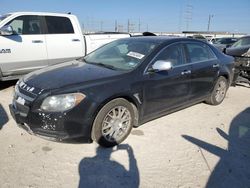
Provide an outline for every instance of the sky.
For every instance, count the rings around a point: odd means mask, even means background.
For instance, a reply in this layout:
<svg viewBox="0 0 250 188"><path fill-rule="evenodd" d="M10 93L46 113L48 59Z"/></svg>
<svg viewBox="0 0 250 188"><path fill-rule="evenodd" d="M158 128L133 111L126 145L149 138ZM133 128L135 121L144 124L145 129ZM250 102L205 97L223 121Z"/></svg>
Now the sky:
<svg viewBox="0 0 250 188"><path fill-rule="evenodd" d="M166 0L104 0L85 0L40 0L0 0L0 15L11 12L20 11L29 11L52 12L66 13L70 12L77 16L85 32L86 31L115 31L115 27L120 31L127 32L129 27L130 32L148 31L155 32L171 32L194 31L207 31L209 26L209 31L218 31L238 33L245 33L250 34L250 0ZM209 16L210 18L210 25L209 22Z"/></svg>

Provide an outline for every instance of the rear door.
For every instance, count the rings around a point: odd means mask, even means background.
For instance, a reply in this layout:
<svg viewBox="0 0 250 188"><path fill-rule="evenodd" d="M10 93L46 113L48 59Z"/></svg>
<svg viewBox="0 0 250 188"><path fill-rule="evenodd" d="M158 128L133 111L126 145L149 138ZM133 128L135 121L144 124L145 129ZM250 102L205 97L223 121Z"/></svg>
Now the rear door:
<svg viewBox="0 0 250 188"><path fill-rule="evenodd" d="M190 78L191 72L191 65L186 64L184 56L183 46L180 42L169 46L162 50L156 57L153 61L153 63L158 60L162 60L171 62L173 66L172 70L153 73L148 73L144 75L144 100L145 98L144 105L144 116L149 116L170 110L177 107L182 105L188 101L189 97Z"/></svg>
<svg viewBox="0 0 250 188"><path fill-rule="evenodd" d="M13 30L14 30L14 34L10 36L0 36L0 40L1 48L9 49L8 53L0 54L0 66L4 76L14 75L19 74L24 74L31 71L44 67L48 65L47 58L47 54L45 40L44 29L41 18L40 16L30 15L23 16L19 16L15 18L6 24L12 26Z"/></svg>
<svg viewBox="0 0 250 188"><path fill-rule="evenodd" d="M191 83L190 88L190 99L198 99L210 94L214 86L214 84L218 76L220 63L216 56L207 44L199 42L189 42L185 44L188 59L188 63L192 66Z"/></svg>
<svg viewBox="0 0 250 188"><path fill-rule="evenodd" d="M48 55L49 65L60 63L74 59L84 56L84 48L83 44L84 44L83 38L79 27L78 29L71 19L67 17L55 16L45 16L45 21L47 26L47 30L46 39Z"/></svg>

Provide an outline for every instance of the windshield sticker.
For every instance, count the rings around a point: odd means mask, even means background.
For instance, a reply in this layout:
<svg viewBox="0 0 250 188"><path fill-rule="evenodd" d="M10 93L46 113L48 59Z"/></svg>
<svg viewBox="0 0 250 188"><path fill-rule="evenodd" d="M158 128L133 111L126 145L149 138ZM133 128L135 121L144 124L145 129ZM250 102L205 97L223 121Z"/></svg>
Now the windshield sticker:
<svg viewBox="0 0 250 188"><path fill-rule="evenodd" d="M146 55L141 54L137 52L133 52L131 51L126 55L132 57L139 59L141 59Z"/></svg>

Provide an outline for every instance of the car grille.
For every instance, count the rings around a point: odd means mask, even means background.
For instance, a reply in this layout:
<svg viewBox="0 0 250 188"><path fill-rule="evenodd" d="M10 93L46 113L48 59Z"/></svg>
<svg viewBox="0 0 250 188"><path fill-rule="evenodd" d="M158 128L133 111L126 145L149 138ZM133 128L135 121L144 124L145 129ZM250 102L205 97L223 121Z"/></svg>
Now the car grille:
<svg viewBox="0 0 250 188"><path fill-rule="evenodd" d="M31 104L36 98L37 96L38 95L32 92L28 91L21 87L20 86L19 81L15 87L15 93L13 101L13 105L15 109L19 112L21 116L26 117L27 117L28 113L30 109ZM21 104L22 103L17 102L18 98L24 99L25 102Z"/></svg>

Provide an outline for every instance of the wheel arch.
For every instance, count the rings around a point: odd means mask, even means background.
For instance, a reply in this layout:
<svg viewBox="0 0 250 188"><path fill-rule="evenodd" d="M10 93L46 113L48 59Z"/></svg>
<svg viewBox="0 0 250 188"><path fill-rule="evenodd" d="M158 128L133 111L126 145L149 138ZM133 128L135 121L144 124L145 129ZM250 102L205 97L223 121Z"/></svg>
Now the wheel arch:
<svg viewBox="0 0 250 188"><path fill-rule="evenodd" d="M101 102L96 109L94 115L93 114L94 120L91 127L91 138L93 141L93 136L92 134L94 129L93 126L95 120L97 115L104 106L111 101L117 99L124 99L128 101L132 106L134 111L135 117L135 125L133 125L133 127L137 127L139 122L139 112L140 108L139 104L140 105L136 98L132 96L126 95L115 95L117 96L113 96L106 99Z"/></svg>
<svg viewBox="0 0 250 188"><path fill-rule="evenodd" d="M0 81L1 81L3 76L2 71L0 66Z"/></svg>
<svg viewBox="0 0 250 188"><path fill-rule="evenodd" d="M231 84L231 80L232 80L229 75L229 74L225 72L221 72L218 76L218 77L216 81L221 77L224 77L227 81L228 86L227 87L229 88Z"/></svg>

